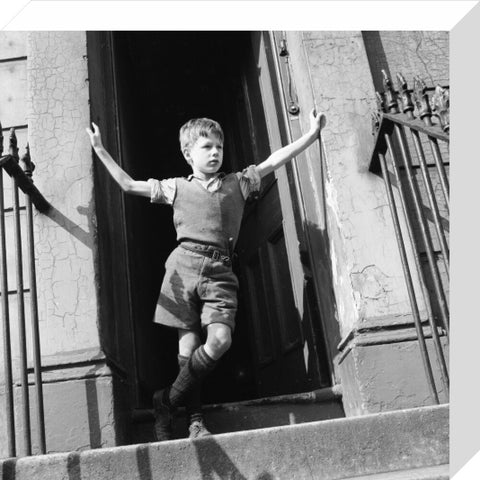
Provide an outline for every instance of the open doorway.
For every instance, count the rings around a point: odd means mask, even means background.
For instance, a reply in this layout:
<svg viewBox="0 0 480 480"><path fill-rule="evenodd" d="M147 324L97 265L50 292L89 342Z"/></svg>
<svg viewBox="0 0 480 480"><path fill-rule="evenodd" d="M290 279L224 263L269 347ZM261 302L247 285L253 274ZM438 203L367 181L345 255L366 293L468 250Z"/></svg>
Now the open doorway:
<svg viewBox="0 0 480 480"><path fill-rule="evenodd" d="M118 156L123 167L135 179L164 178L189 175L190 170L179 149L178 130L191 117L209 117L219 121L225 132L224 172L239 171L251 164L263 161L270 153L270 144L262 97L260 78L265 72L256 60L258 45L250 32L117 32L109 37L117 132ZM321 373L326 361L305 355L305 345L318 340L310 338L311 323L317 321L307 307L301 319L295 306L284 235L284 221L294 221L283 218L276 179L273 174L263 180L260 196L247 204L237 248L239 263L236 270L241 286L237 323L232 347L207 382L203 400L207 403L236 401L258 397L301 392L328 385L330 376ZM152 204L141 198L125 198L122 214L125 227L123 236L125 260L128 264L128 293L130 301L130 339L124 334L124 340L132 349L130 365L124 367L136 376L137 406L148 406L153 390L171 382L176 374L176 333L151 322L164 272L164 262L176 243L171 208Z"/></svg>

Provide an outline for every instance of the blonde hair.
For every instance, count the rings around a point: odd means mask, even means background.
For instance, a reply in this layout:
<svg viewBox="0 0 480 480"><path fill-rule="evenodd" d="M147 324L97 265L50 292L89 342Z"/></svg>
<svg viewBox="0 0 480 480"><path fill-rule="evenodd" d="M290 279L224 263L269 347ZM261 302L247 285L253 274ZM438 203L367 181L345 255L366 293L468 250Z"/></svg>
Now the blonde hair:
<svg viewBox="0 0 480 480"><path fill-rule="evenodd" d="M217 136L223 143L224 139L223 131L219 123L213 120L206 118L199 118L197 119L192 119L185 123L180 129L179 138L181 150L183 152L190 149L198 139L200 137L207 137L212 134Z"/></svg>

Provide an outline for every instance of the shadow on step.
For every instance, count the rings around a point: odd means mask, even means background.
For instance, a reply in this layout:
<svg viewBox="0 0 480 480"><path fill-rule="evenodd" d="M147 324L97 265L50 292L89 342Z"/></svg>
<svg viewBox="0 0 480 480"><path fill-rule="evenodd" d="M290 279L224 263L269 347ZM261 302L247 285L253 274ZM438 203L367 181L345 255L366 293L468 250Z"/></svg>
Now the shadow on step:
<svg viewBox="0 0 480 480"><path fill-rule="evenodd" d="M219 478L233 480L248 480L238 469L230 458L213 437L211 438L204 438L192 442L194 447L202 480L215 480ZM152 469L150 454L150 449L148 445L138 445L136 452L137 466L140 480L154 480ZM274 476L268 472L262 472L253 480L274 480ZM80 480L80 477L69 478L69 480Z"/></svg>

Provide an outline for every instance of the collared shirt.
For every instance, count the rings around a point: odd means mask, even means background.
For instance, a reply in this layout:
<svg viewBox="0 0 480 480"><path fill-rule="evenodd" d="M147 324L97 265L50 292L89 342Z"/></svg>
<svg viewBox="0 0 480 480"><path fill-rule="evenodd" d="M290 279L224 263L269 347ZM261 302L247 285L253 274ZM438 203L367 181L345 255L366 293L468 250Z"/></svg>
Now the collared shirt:
<svg viewBox="0 0 480 480"><path fill-rule="evenodd" d="M149 178L148 182L151 188L151 202L172 205L175 197L176 189L176 185L175 178L160 180ZM241 172L236 172L242 194L245 199L254 191L258 191L260 187L261 179L256 169L256 165L250 165ZM221 172L207 181L200 179L191 174L186 178L190 181L196 179L207 191L214 192L221 188L223 179L225 174Z"/></svg>

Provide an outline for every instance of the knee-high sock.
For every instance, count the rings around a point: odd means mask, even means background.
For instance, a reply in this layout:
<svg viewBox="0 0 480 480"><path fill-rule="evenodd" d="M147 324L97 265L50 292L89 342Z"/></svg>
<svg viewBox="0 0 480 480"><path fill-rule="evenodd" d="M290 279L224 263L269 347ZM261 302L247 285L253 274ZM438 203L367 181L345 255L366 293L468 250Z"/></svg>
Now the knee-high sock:
<svg viewBox="0 0 480 480"><path fill-rule="evenodd" d="M181 370L174 382L169 389L168 398L170 405L174 407L180 406L184 403L187 396L213 369L217 362L210 357L205 351L203 345L194 351L192 355Z"/></svg>
<svg viewBox="0 0 480 480"><path fill-rule="evenodd" d="M201 386L200 382L185 398L185 403L187 420L190 424L194 420L202 416ZM188 361L190 357L178 355L178 359L179 371L181 371Z"/></svg>

